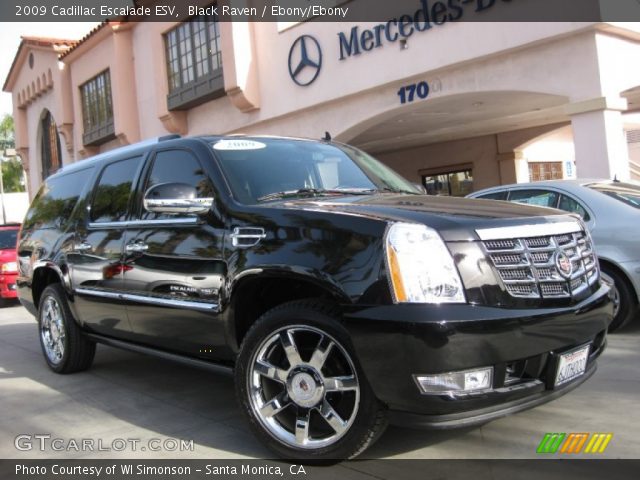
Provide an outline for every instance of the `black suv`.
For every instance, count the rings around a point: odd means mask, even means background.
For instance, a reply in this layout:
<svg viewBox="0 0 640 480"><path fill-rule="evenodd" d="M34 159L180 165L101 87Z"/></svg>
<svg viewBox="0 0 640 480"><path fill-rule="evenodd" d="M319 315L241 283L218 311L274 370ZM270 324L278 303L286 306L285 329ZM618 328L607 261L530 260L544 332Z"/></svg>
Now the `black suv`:
<svg viewBox="0 0 640 480"><path fill-rule="evenodd" d="M97 342L235 374L238 402L258 437L278 454L288 458L350 458L360 453L380 435L388 420L443 429L480 423L546 402L575 388L594 372L612 314L608 285L602 284L592 243L580 219L539 208L481 200L430 197L361 150L334 142L270 137L212 136L195 138L164 138L119 149L70 165L46 180L25 217L18 245L20 302L37 317L42 348L49 367L57 373L77 372L91 366Z"/></svg>

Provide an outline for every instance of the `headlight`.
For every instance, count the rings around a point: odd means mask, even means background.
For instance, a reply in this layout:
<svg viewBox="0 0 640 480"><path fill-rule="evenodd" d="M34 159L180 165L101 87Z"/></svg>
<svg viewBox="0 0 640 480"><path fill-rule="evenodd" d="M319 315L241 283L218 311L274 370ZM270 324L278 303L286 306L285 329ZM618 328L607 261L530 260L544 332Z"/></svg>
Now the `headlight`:
<svg viewBox="0 0 640 480"><path fill-rule="evenodd" d="M452 257L443 241L436 231L424 225L401 223L395 223L388 230L386 240L386 247L387 263L394 300L399 303L464 303L465 299L462 283Z"/></svg>
<svg viewBox="0 0 640 480"><path fill-rule="evenodd" d="M1 273L16 273L17 271L17 262L6 262L8 263L3 263L0 268Z"/></svg>

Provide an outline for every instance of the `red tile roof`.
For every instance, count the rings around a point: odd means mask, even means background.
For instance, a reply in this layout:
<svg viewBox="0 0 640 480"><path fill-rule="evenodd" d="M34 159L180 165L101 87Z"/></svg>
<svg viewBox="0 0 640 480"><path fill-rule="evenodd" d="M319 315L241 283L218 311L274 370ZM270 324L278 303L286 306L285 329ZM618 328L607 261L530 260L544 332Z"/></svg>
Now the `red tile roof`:
<svg viewBox="0 0 640 480"><path fill-rule="evenodd" d="M87 34L79 40L75 41L74 45L71 45L69 49L63 52L59 57L61 60L90 38L101 30L110 23L113 23L113 21L105 20L95 27Z"/></svg>
<svg viewBox="0 0 640 480"><path fill-rule="evenodd" d="M6 91L7 86L22 52L26 45L29 46L50 47L62 52L75 46L78 42L78 40L73 40L47 37L29 36L21 36L21 41L18 49L15 55L5 81L3 87L3 91Z"/></svg>
<svg viewBox="0 0 640 480"><path fill-rule="evenodd" d="M30 44L34 44L40 46L49 46L56 45L69 46L73 46L78 43L78 40L63 39L57 38L48 37L28 36L21 36L22 41Z"/></svg>

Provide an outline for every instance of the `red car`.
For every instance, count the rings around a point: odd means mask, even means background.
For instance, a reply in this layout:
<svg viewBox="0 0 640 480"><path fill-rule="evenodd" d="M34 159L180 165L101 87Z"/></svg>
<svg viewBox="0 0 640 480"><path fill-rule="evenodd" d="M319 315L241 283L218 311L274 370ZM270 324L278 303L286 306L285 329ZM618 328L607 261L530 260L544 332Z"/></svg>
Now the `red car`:
<svg viewBox="0 0 640 480"><path fill-rule="evenodd" d="M16 282L17 274L17 258L16 249L17 237L20 227L19 223L10 225L4 225L0 226L0 307L4 307L8 299L13 299L17 298Z"/></svg>

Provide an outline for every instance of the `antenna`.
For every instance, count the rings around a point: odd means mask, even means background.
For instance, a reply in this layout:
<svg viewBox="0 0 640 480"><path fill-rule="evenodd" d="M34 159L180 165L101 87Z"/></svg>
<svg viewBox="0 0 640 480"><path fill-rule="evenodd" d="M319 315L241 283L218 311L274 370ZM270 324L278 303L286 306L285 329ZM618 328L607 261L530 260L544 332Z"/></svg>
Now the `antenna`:
<svg viewBox="0 0 640 480"><path fill-rule="evenodd" d="M328 142L332 140L332 138L329 132L327 131L326 131L324 136L325 137L321 139Z"/></svg>

